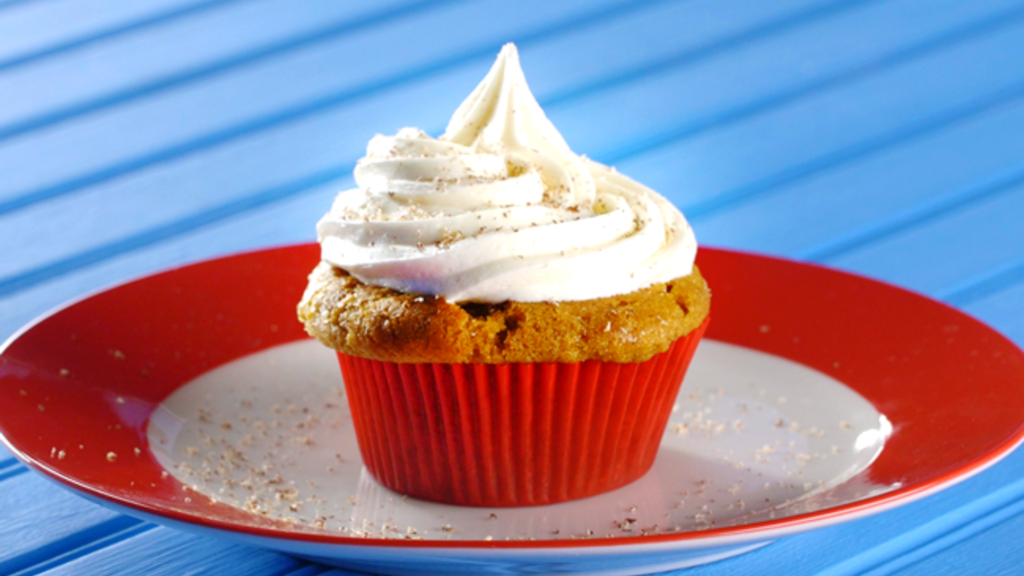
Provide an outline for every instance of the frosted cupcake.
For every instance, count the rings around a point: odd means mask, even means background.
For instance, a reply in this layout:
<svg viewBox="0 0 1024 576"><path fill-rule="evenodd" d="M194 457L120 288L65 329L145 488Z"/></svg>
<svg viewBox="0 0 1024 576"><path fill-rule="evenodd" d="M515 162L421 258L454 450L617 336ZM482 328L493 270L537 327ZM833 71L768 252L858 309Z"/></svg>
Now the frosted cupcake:
<svg viewBox="0 0 1024 576"><path fill-rule="evenodd" d="M678 209L658 194L608 167L573 154L527 88L514 45L505 45L488 75L456 111L444 134L435 139L412 127L372 139L354 174L359 188L340 193L317 229L323 252L298 309L309 334L337 350L363 459L370 473L391 490L430 500L477 506L517 506L553 503L602 493L636 480L650 468L687 366L707 323L710 293L694 262L697 247L693 232Z"/></svg>

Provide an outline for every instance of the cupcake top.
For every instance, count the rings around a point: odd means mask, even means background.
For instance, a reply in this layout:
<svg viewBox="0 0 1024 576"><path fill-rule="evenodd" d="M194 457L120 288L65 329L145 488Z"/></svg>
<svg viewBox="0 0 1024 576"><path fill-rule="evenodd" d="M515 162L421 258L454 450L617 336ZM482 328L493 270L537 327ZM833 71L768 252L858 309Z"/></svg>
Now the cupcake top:
<svg viewBox="0 0 1024 576"><path fill-rule="evenodd" d="M329 213L317 225L323 261L343 270L366 285L388 288L404 293L438 296L450 302L531 302L588 300L629 293L691 274L697 247L693 232L680 211L660 195L608 167L574 154L547 118L527 86L514 45L506 44L486 77L456 111L443 135L436 139L415 128L404 128L394 136L374 136L355 170L356 189L340 192Z"/></svg>

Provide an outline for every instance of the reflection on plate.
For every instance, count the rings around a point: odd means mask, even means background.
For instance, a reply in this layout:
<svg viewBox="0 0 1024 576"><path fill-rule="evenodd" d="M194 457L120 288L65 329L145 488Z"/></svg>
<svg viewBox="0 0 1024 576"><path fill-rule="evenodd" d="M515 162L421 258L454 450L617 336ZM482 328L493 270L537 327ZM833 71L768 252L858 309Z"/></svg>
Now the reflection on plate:
<svg viewBox="0 0 1024 576"><path fill-rule="evenodd" d="M0 435L16 454L36 470L98 503L156 522L362 569L398 573L465 573L566 572L632 574L665 570L705 562L750 550L778 537L886 510L947 487L991 465L1021 442L1024 407L1024 354L1004 337L952 308L890 286L815 266L705 248L697 261L715 292L709 340L690 371L654 470L636 483L606 495L556 506L511 510L464 509L412 501L386 491L360 472L331 353L309 344L293 312L319 248L305 245L232 256L158 274L84 298L36 322L8 341L0 354ZM231 448L231 443L257 470L268 462L271 483L253 483L254 500L241 485L250 469L230 470ZM223 473L213 464L226 454ZM257 395L247 386L266 386Z"/></svg>
<svg viewBox="0 0 1024 576"><path fill-rule="evenodd" d="M377 484L362 465L334 353L313 340L279 346L222 366L183 386L155 409L146 430L157 460L196 494L254 513L356 537L440 540L558 540L568 538L602 538L696 531L786 517L861 499L899 486L859 486L857 491L833 490L866 468L881 451L890 424L865 399L832 378L788 360L736 346L704 340L677 403L654 468L638 482L601 496L555 505L513 509L466 508L408 499Z"/></svg>

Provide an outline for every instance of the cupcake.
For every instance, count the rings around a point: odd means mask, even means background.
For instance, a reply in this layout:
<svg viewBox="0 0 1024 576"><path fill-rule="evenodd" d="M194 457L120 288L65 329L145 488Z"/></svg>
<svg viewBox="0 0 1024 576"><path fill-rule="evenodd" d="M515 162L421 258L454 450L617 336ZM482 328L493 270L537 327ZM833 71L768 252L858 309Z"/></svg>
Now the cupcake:
<svg viewBox="0 0 1024 576"><path fill-rule="evenodd" d="M337 351L360 448L367 469L383 486L414 497L459 505L520 506L555 503L609 491L640 478L651 466L687 366L708 322L710 292L694 263L697 246L693 233L680 211L657 193L603 165L574 154L540 108L526 84L514 45L505 45L487 76L457 109L444 134L435 139L412 127L372 139L354 172L358 188L340 193L316 229L323 252L297 310L309 334Z"/></svg>

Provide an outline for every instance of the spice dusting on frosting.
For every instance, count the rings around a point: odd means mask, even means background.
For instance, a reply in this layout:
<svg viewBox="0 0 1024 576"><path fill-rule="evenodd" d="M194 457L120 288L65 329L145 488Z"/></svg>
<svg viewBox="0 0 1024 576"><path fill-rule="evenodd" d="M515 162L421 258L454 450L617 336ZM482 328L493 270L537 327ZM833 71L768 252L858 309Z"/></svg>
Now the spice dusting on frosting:
<svg viewBox="0 0 1024 576"><path fill-rule="evenodd" d="M487 76L456 111L443 135L436 139L415 128L403 128L395 136L374 136L354 172L358 188L340 193L331 210L317 225L323 260L367 284L405 292L438 295L452 302L525 302L585 300L627 293L691 274L697 246L691 228L677 208L656 193L608 167L574 154L547 118L526 84L514 45L505 45Z"/></svg>

